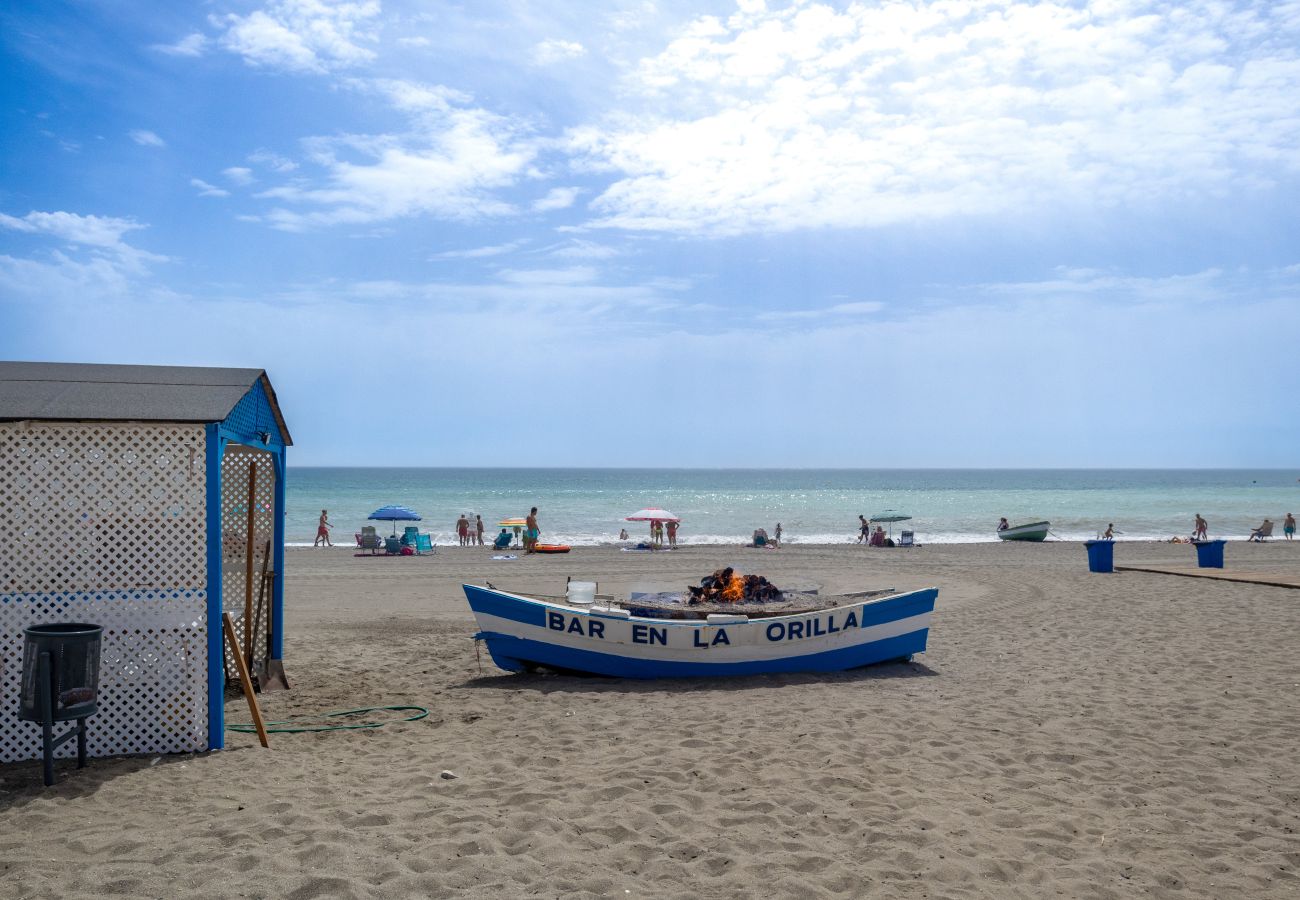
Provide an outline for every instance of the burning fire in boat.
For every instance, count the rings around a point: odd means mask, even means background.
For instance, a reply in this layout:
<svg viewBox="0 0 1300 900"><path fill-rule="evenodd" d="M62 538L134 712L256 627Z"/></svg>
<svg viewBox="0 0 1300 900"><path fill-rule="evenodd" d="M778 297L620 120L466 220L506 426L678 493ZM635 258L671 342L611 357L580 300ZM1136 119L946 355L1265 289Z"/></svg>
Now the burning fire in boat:
<svg viewBox="0 0 1300 900"><path fill-rule="evenodd" d="M689 586L690 604L711 603L727 603L766 602L781 599L781 591L764 577L757 575L744 576L729 566L702 578L699 586Z"/></svg>

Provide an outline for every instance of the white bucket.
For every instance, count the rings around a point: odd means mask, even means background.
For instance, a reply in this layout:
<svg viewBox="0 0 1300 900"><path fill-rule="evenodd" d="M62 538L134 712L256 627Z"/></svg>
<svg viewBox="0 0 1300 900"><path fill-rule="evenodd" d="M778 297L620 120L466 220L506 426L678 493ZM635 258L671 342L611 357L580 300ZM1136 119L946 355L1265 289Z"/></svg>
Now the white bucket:
<svg viewBox="0 0 1300 900"><path fill-rule="evenodd" d="M585 581L570 581L567 590L567 601L573 605L589 605L594 602L596 590L596 583Z"/></svg>

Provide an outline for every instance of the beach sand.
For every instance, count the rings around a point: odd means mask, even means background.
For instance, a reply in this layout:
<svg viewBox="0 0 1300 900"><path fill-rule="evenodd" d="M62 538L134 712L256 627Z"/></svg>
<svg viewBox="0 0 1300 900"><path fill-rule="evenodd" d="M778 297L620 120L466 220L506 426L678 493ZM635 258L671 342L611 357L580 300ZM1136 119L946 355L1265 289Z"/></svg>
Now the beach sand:
<svg viewBox="0 0 1300 900"><path fill-rule="evenodd" d="M346 549L288 552L286 668L294 690L262 697L267 717L392 703L427 706L429 718L368 731L273 736L269 752L252 735L231 733L223 753L58 763L56 786L43 788L38 762L0 766L0 895L7 897L646 897L1300 897L1300 590L1141 573L1089 574L1081 544L928 546L909 550L789 546L778 551L696 546L665 555L585 547L569 555L492 562L486 549L440 548L436 557L357 559ZM682 586L726 563L782 581L815 581L826 591L936 585L941 591L926 653L911 662L836 674L653 683L505 673L475 656L473 622L459 584L487 580L511 590L560 593L566 575L597 580L605 592L647 582ZM1229 544L1228 568L1296 574L1300 543ZM1117 563L1190 564L1191 547L1122 542ZM243 699L227 703L228 721L248 721Z"/></svg>

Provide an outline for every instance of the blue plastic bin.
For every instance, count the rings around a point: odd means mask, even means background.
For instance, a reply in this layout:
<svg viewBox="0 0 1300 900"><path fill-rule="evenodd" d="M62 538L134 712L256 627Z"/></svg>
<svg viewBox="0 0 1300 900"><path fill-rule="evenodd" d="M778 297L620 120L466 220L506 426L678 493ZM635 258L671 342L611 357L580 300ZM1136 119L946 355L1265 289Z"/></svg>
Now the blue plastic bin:
<svg viewBox="0 0 1300 900"><path fill-rule="evenodd" d="M1090 540L1085 542L1088 558L1089 572L1096 572L1109 573L1114 571L1113 558L1113 550L1114 542L1110 540Z"/></svg>
<svg viewBox="0 0 1300 900"><path fill-rule="evenodd" d="M1224 568L1224 550L1225 540L1217 540L1193 542L1197 549L1198 561L1198 566L1202 568Z"/></svg>

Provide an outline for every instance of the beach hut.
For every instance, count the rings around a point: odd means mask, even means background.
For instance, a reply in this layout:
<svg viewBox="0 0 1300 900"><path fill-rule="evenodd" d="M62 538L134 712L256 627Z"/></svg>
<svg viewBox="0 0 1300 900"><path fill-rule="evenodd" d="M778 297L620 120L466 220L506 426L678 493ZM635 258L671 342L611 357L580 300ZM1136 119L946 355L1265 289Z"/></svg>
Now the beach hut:
<svg viewBox="0 0 1300 900"><path fill-rule="evenodd" d="M87 622L102 625L98 712L88 723L89 756L183 752L220 748L224 745L222 612L242 621L253 580L270 590L262 621L264 652L275 660L282 658L285 458L291 439L265 371L252 369L0 362L0 585L0 762L41 757L40 728L17 719L24 628L48 622Z"/></svg>

